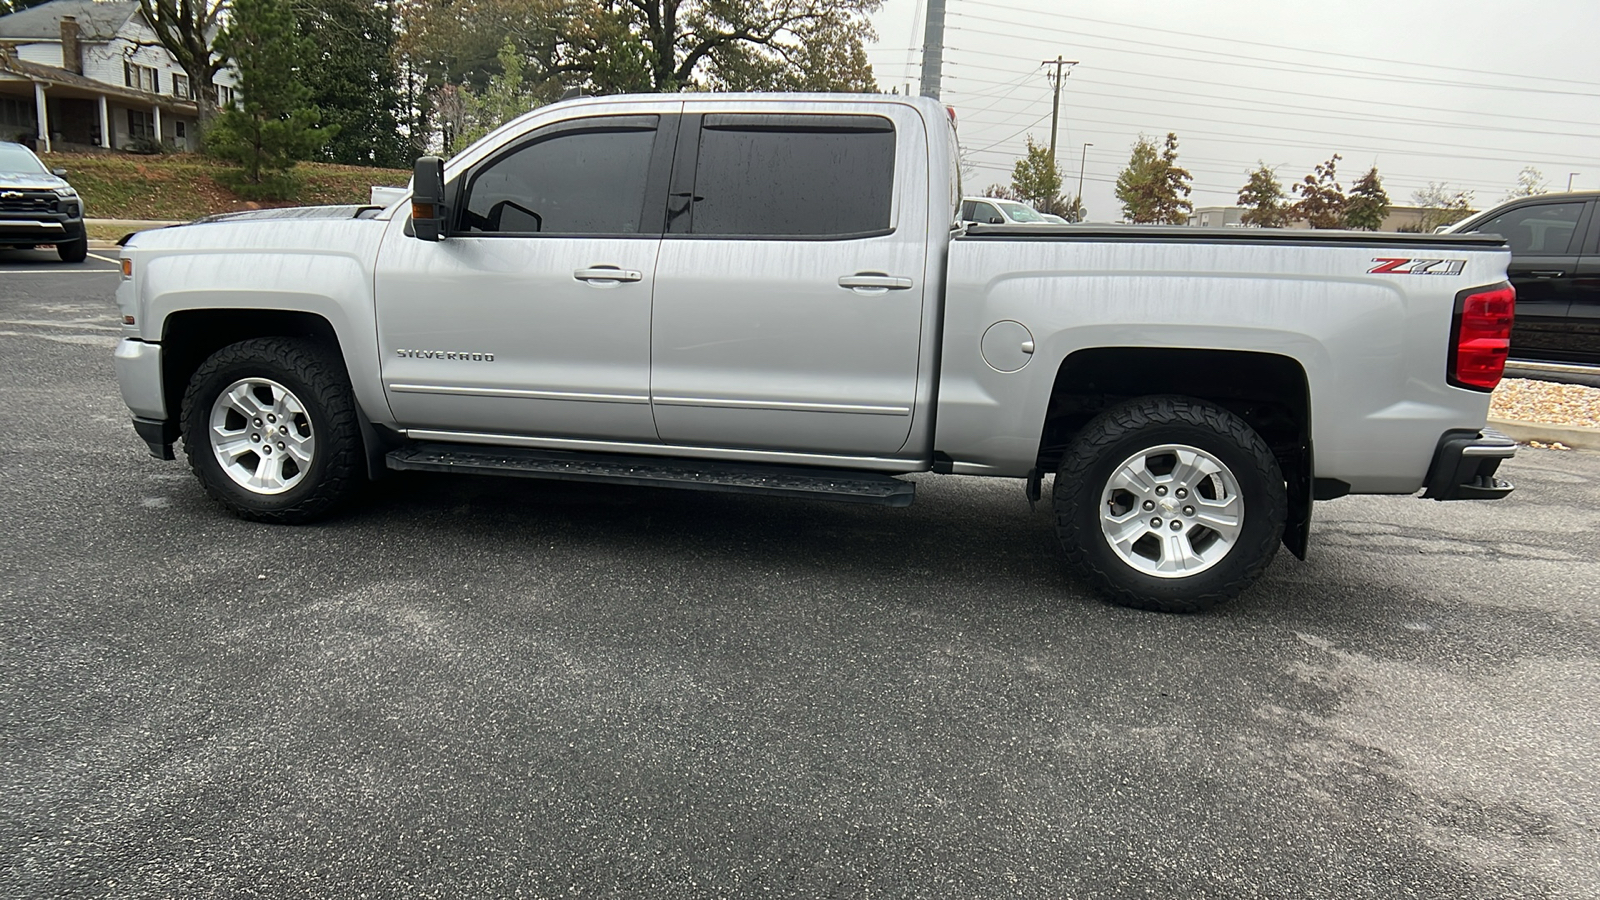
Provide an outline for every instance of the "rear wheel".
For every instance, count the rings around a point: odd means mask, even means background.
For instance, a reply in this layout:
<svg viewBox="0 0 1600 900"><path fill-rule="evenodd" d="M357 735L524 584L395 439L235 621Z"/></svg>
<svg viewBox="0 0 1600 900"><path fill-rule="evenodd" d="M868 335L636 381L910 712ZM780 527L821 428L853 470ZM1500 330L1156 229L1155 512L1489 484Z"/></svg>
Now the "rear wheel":
<svg viewBox="0 0 1600 900"><path fill-rule="evenodd" d="M205 360L192 377L183 401L184 443L189 463L209 495L243 519L289 524L305 522L321 517L349 498L360 483L361 439L348 377L338 357L313 342L287 338L260 338L229 345Z"/></svg>
<svg viewBox="0 0 1600 900"><path fill-rule="evenodd" d="M1164 612L1197 612L1237 595L1256 580L1275 556L1287 515L1287 493L1281 471L1268 445L1242 419L1214 405L1183 397L1148 397L1125 403L1098 416L1077 435L1063 459L1053 488L1058 532L1069 564L1117 604Z"/></svg>

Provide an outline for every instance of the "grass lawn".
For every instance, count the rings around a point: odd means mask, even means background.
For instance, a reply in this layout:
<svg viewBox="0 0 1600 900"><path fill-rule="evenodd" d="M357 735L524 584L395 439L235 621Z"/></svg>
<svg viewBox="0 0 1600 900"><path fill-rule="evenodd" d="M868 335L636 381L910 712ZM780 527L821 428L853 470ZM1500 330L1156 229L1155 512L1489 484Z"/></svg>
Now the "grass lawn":
<svg viewBox="0 0 1600 900"><path fill-rule="evenodd" d="M229 167L195 153L143 156L115 153L57 153L47 156L47 166L67 169L67 179L82 195L87 215L96 218L190 220L206 215L271 206L367 203L372 185L403 185L411 178L408 171L301 162L295 169L303 184L298 197L290 201L244 201L215 177ZM91 237L108 239L92 233Z"/></svg>

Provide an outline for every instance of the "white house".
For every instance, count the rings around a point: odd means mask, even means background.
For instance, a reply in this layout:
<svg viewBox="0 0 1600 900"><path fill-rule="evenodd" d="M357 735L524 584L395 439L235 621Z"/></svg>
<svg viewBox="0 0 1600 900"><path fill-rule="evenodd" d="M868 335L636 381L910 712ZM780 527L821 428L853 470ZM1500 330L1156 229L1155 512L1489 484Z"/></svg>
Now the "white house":
<svg viewBox="0 0 1600 900"><path fill-rule="evenodd" d="M18 140L35 145L37 150L102 148L147 151L156 149L157 141L166 149L197 150L197 110L187 75L164 47L134 0L54 0L0 18L0 140ZM227 104L236 81L226 69L216 76L220 105Z"/></svg>

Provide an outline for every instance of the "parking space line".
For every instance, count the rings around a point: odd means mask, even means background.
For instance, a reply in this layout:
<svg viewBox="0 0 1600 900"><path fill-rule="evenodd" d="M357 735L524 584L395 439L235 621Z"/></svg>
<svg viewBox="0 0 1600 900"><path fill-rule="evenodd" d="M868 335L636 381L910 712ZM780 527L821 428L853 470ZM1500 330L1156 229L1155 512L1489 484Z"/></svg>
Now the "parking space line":
<svg viewBox="0 0 1600 900"><path fill-rule="evenodd" d="M115 258L110 258L93 253L88 253L87 256L110 263L120 266L120 260Z"/></svg>

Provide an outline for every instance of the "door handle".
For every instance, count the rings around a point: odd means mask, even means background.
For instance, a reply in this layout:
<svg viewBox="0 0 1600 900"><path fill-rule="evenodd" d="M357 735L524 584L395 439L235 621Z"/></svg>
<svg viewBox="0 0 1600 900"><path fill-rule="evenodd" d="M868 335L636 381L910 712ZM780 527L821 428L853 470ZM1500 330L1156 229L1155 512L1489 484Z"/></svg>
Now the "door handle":
<svg viewBox="0 0 1600 900"><path fill-rule="evenodd" d="M1533 277L1540 278L1557 278L1561 277L1565 274L1563 270L1535 270L1528 273Z"/></svg>
<svg viewBox="0 0 1600 900"><path fill-rule="evenodd" d="M841 288L878 293L888 290L907 290L913 286L912 278L875 273L861 273L855 275L839 277L838 283Z"/></svg>
<svg viewBox="0 0 1600 900"><path fill-rule="evenodd" d="M595 266L588 268L576 270L574 274L574 279L598 285L610 285L622 282L637 282L643 279L643 274L636 270L627 270L612 266Z"/></svg>

